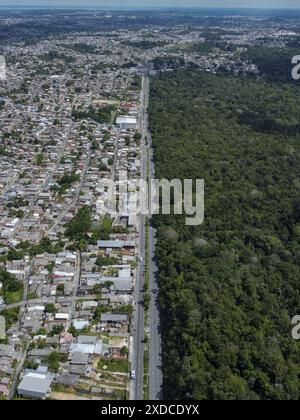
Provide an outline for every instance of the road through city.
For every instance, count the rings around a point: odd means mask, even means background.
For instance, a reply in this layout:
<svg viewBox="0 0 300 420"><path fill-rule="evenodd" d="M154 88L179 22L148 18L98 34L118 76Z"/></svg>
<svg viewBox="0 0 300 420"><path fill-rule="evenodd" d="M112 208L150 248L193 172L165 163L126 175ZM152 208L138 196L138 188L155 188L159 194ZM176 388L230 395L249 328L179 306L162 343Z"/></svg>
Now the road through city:
<svg viewBox="0 0 300 420"><path fill-rule="evenodd" d="M132 382L131 391L131 400L144 400L144 359L145 345L144 341L145 337L145 317L143 299L143 292L145 280L146 239L146 220L145 215L139 214L139 250L140 262L137 271L134 296L136 304L135 308L134 321L133 343L132 350L132 368L135 372L135 378ZM141 104L140 108L139 127L142 138L142 146L143 150L142 155L142 179L147 180L147 148L146 144L147 124L147 107L149 91L149 81L147 77L143 75L142 80Z"/></svg>
<svg viewBox="0 0 300 420"><path fill-rule="evenodd" d="M140 256L140 262L137 274L135 293L136 308L134 322L134 330L132 356L132 368L135 372L135 379L132 386L131 399L136 400L140 400L144 399L144 380L145 368L144 363L145 341L145 316L143 302L143 293L145 281L146 269L146 263L148 263L150 304L149 311L149 396L150 400L159 400L162 396L162 372L161 349L161 336L160 317L158 299L158 272L155 255L156 231L150 222L148 234L146 236L146 217L141 214L140 219L139 244ZM147 180L155 177L155 167L152 148L151 136L148 130L149 79L148 75L144 74L142 80L141 108L140 113L140 131L142 135L143 154L142 165L142 179ZM145 254L148 245L148 256ZM145 262L148 257L149 261ZM148 237L148 244L146 242Z"/></svg>

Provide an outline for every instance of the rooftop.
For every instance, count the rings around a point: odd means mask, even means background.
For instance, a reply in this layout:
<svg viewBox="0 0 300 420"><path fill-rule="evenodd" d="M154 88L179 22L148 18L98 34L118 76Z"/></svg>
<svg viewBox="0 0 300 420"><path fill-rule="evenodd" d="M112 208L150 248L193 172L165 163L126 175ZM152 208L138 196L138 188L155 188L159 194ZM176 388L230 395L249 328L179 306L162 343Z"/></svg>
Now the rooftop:
<svg viewBox="0 0 300 420"><path fill-rule="evenodd" d="M46 395L49 391L52 383L54 379L54 375L49 372L43 367L39 367L37 371L28 371L21 382L18 388L18 391L21 395L30 393L31 394Z"/></svg>

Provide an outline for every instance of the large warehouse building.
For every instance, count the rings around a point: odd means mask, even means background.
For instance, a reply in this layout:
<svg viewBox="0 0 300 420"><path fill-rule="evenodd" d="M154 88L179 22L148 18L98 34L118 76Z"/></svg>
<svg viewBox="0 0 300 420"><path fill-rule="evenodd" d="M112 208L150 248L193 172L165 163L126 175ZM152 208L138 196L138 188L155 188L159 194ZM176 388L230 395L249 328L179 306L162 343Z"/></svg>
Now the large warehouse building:
<svg viewBox="0 0 300 420"><path fill-rule="evenodd" d="M119 128L124 129L136 129L137 127L137 121L136 117L128 116L119 116L121 117L117 117L116 124Z"/></svg>
<svg viewBox="0 0 300 420"><path fill-rule="evenodd" d="M21 396L33 398L46 398L47 395L51 388L51 385L54 379L54 375L49 372L46 366L40 366L36 371L28 370L23 378L18 388L18 394Z"/></svg>

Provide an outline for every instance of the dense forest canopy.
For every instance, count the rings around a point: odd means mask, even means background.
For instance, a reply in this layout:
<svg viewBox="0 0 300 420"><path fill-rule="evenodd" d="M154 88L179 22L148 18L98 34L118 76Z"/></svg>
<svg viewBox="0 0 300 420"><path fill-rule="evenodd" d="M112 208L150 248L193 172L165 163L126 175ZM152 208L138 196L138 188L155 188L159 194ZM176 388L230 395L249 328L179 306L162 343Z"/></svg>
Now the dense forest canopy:
<svg viewBox="0 0 300 420"><path fill-rule="evenodd" d="M260 73L270 81L276 81L288 83L293 83L292 72L293 65L292 64L292 57L298 55L299 55L299 50L298 45L292 43L292 47L288 45L288 46L284 48L266 47L252 47L242 54L242 58L254 62L258 67Z"/></svg>
<svg viewBox="0 0 300 420"><path fill-rule="evenodd" d="M300 127L300 87L291 85L224 75L217 76L184 70L151 79L150 122L155 150L157 178L200 178L205 180L205 223L197 227L185 226L183 216L158 216L155 222L158 228L157 256L159 265L160 302L163 321L163 347L164 389L166 398L225 399L298 399L300 394L300 344L291 338L291 318L300 312Z"/></svg>

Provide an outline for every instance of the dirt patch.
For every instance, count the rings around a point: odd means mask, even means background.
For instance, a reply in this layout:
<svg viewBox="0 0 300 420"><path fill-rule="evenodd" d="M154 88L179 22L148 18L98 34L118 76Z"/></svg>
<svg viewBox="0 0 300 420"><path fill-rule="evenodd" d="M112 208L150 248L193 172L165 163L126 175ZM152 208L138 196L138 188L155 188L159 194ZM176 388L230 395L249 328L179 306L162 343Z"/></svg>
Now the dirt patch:
<svg viewBox="0 0 300 420"><path fill-rule="evenodd" d="M50 394L50 398L54 400L71 401L73 401L78 400L76 401L82 400L86 400L90 398L84 398L80 396L75 395L75 394L59 392L53 392Z"/></svg>

